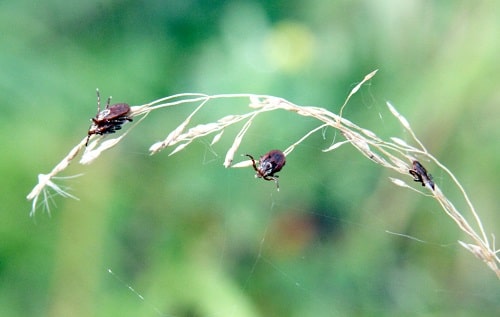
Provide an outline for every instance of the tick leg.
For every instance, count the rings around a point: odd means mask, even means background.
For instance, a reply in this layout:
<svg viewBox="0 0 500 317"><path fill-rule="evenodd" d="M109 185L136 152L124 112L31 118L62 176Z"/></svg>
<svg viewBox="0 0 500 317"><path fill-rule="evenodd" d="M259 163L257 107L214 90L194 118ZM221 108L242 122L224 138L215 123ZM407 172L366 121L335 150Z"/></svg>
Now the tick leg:
<svg viewBox="0 0 500 317"><path fill-rule="evenodd" d="M100 112L100 94L98 89L96 89L97 99L97 104L98 108L96 116L97 117Z"/></svg>
<svg viewBox="0 0 500 317"><path fill-rule="evenodd" d="M413 180L416 182L422 182L423 184L423 180L422 175L421 175L415 171L413 170L409 170L409 172L414 178Z"/></svg>
<svg viewBox="0 0 500 317"><path fill-rule="evenodd" d="M276 184L278 192L279 190L279 184L278 177L280 176L276 175L274 176L263 176L262 178L268 181L269 181L273 180Z"/></svg>
<svg viewBox="0 0 500 317"><path fill-rule="evenodd" d="M88 134L87 140L86 141L85 146L87 146L89 142L91 134Z"/></svg>
<svg viewBox="0 0 500 317"><path fill-rule="evenodd" d="M256 166L255 160L254 160L253 156L249 155L250 154L245 154L245 156L249 157L252 161L253 167L255 171L259 172Z"/></svg>
<svg viewBox="0 0 500 317"><path fill-rule="evenodd" d="M274 179L274 180L276 184L277 190L277 191L281 190L279 188L279 182L277 177L279 177L277 176L272 178Z"/></svg>

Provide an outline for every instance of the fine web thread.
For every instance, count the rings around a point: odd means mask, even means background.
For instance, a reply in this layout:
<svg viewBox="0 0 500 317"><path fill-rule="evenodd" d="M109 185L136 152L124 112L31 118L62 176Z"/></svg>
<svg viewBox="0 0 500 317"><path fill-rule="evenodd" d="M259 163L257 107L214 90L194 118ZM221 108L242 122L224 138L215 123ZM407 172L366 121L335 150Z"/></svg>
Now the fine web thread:
<svg viewBox="0 0 500 317"><path fill-rule="evenodd" d="M109 274L110 274L118 281L127 287L127 289L140 299L143 302L147 304L160 316L166 316L158 308L147 301L146 301L145 297L129 284L127 283L117 275L116 275L112 269L108 268L107 270Z"/></svg>

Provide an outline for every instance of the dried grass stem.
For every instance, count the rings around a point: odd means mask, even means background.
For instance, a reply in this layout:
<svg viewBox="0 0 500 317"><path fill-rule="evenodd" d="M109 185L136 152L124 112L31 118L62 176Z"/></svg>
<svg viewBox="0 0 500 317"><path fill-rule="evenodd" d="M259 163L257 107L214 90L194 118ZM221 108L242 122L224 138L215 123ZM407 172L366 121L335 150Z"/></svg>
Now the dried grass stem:
<svg viewBox="0 0 500 317"><path fill-rule="evenodd" d="M494 250L494 236L492 235L493 249L489 242L481 220L463 187L453 173L429 153L412 129L405 117L399 113L393 105L387 103L388 109L409 133L416 146L410 145L395 136L386 142L371 131L363 128L342 117L343 111L351 98L360 88L365 83L373 77L377 71L373 71L352 89L341 108L339 115L333 113L324 108L299 106L284 99L272 96L248 94L231 94L209 95L194 93L179 94L163 98L144 105L131 107L131 116L140 118L119 137L111 138L107 136L105 142L101 136L85 147L86 137L68 153L56 167L48 174L40 174L38 183L28 195L27 199L32 201L31 216L36 212L39 196L45 197L43 203L47 209L50 195L47 191L51 189L61 196L76 198L64 191L53 182L57 174L65 170L81 150L86 149L80 161L83 164L89 164L99 157L101 153L115 146L152 111L175 106L196 105L195 109L162 141L154 143L150 148L151 156L164 149L176 146L170 154L174 154L184 149L196 139L214 134L212 145L220 140L225 128L243 122L244 123L225 155L224 167L243 167L252 164L248 160L233 164L234 157L254 119L262 113L278 110L282 110L294 112L301 116L312 117L318 120L320 124L288 147L284 152L287 157L294 149L312 134L328 127L339 130L346 139L333 144L322 152L332 151L347 143L353 145L361 154L380 165L408 177L412 162L416 156L433 162L451 178L460 191L474 220L475 226L471 225L467 220L446 197L436 185L434 190L426 187L430 192L431 196L413 188L404 181L396 178L390 178L393 183L402 187L410 188L419 193L432 197L437 200L445 212L474 243L459 242L461 245L483 261L500 277L498 250ZM241 114L229 114L215 121L189 127L194 116L211 102L223 99L245 99L250 101L249 106L251 111Z"/></svg>

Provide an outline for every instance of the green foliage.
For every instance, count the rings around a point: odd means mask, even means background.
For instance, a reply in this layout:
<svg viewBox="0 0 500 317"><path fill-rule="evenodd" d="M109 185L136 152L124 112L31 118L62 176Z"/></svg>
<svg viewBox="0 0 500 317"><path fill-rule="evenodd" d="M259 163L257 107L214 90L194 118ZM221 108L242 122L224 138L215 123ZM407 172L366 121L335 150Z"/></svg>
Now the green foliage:
<svg viewBox="0 0 500 317"><path fill-rule="evenodd" d="M112 95L114 101L137 105L180 92L225 93L247 92L279 96L298 104L319 106L336 112L357 81L375 68L380 72L351 101L343 113L346 118L381 135L411 140L387 111L384 102L389 99L406 117L427 148L461 179L488 231L499 234L498 198L500 158L498 39L500 3L395 1L176 1L141 2L89 1L70 3L59 1L12 1L0 4L0 69L0 141L1 147L0 316L400 316L404 315L461 316L497 316L500 309L498 279L479 261L455 242L465 238L435 202L390 184L391 175L346 146L325 154L320 151L343 138L331 129L314 135L295 150L280 175L281 192L276 192L274 183L253 179L253 169L224 169L222 165L229 138L210 148L210 138L170 157L164 152L150 158L147 150L150 144L165 137L192 109L165 109L147 118L125 141L89 166L72 165L66 175L85 173L83 177L62 181L80 201L54 197L50 218L43 212L29 219L30 204L23 198L36 181L36 174L48 172L85 135L95 110L95 87L105 96ZM270 149L288 145L311 129L311 120L273 113L256 120L237 154L263 154ZM462 210L466 206L445 175L433 173L436 182ZM233 113L231 102L206 116ZM402 233L425 242L386 233Z"/></svg>

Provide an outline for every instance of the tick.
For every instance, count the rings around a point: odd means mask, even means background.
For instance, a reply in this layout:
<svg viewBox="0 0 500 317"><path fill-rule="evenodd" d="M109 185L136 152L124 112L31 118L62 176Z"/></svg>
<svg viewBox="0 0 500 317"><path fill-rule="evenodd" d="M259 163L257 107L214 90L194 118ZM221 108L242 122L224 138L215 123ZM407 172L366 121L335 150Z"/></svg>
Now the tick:
<svg viewBox="0 0 500 317"><path fill-rule="evenodd" d="M255 176L258 178L262 178L268 181L274 180L276 184L278 192L279 190L278 175L274 175L282 169L286 162L285 156L283 152L279 150L272 150L259 158L258 165L252 155L246 154L252 161L253 167L256 172L257 172Z"/></svg>
<svg viewBox="0 0 500 317"><path fill-rule="evenodd" d="M420 182L423 186L430 185L428 186L432 188L433 191L435 189L435 185L433 181L432 175L428 173L424 166L419 162L415 160L414 162L413 160L413 169L409 170L409 173L414 177L414 181L416 182Z"/></svg>
<svg viewBox="0 0 500 317"><path fill-rule="evenodd" d="M91 119L92 123L88 131L88 135L86 143L86 147L92 134L102 135L114 133L122 128L121 126L127 121L133 121L129 115L130 111L130 106L125 103L121 103L115 104L110 106L111 97L108 98L106 108L101 111L100 108L100 95L97 89L97 113L95 117Z"/></svg>

